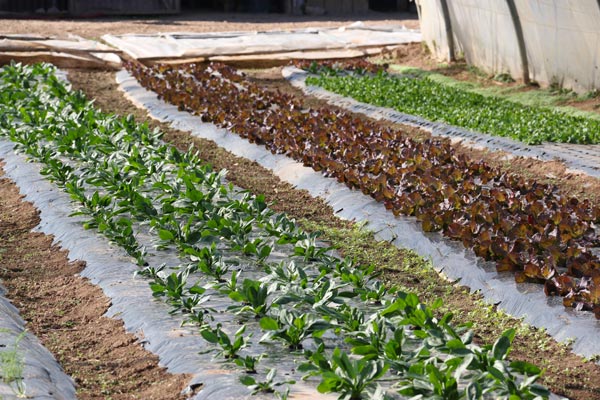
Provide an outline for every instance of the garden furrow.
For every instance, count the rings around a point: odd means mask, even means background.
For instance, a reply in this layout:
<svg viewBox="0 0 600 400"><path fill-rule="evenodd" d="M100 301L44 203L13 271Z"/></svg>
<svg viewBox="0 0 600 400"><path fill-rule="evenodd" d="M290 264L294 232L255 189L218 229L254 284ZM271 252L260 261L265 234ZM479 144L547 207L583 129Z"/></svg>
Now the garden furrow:
<svg viewBox="0 0 600 400"><path fill-rule="evenodd" d="M470 147L488 149L492 151L502 151L515 156L529 157L545 161L561 160L567 167L575 172L579 171L593 177L600 178L600 145L588 145L561 143L550 143L546 142L538 145L530 145L505 137L495 136L485 133L473 131L439 122L434 122L421 117L400 112L391 108L378 106L358 101L352 98L335 93L317 86L307 85L306 80L311 74L296 67L285 67L282 72L283 76L295 87L307 94L324 100L349 111L364 114L371 118L389 121L423 129L435 136L446 137Z"/></svg>
<svg viewBox="0 0 600 400"><path fill-rule="evenodd" d="M156 94L145 89L129 73L122 71L117 74L117 82L134 104L145 108L154 119L171 124L174 128L191 132L192 135L209 139L238 156L254 160L271 171L281 179L309 192L314 196L323 198L341 218L368 223L367 227L376 233L377 239L391 242L399 247L412 249L430 259L435 267L451 280L459 280L474 291L480 291L490 303L498 304L498 307L517 317L521 317L532 325L546 328L552 336L561 341L576 338L572 348L575 353L590 356L600 351L600 342L592 339L597 336L598 323L591 314L566 312L557 298L549 299L531 284L516 284L510 275L497 273L491 263L482 262L473 253L435 233L424 233L414 218L395 216L380 203L329 178L283 155L275 155L261 146L250 143L225 129L203 122L201 118L181 111L176 107L158 99Z"/></svg>

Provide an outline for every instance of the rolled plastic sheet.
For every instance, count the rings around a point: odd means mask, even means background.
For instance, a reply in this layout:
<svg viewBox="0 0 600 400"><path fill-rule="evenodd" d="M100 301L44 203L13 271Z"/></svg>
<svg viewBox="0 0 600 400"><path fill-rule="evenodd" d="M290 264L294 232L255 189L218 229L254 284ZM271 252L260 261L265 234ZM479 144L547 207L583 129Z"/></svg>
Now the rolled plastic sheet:
<svg viewBox="0 0 600 400"><path fill-rule="evenodd" d="M310 73L294 67L285 67L282 72L283 76L295 87L300 89L307 94L325 100L329 103L352 112L361 113L378 120L390 121L420 128L435 136L448 137L454 142L458 142L469 147L487 149L493 151L504 151L510 155L528 157L544 161L560 160L574 173L584 173L593 177L600 178L600 145L584 145L561 143L544 143L540 145L528 145L511 139L473 131L438 122L433 122L420 117L400 112L393 109L364 103L326 90L320 87L306 85L305 81Z"/></svg>
<svg viewBox="0 0 600 400"><path fill-rule="evenodd" d="M402 26L374 29L358 24L339 28L313 28L285 31L195 33L128 34L124 35L104 35L101 39L132 57L140 60L147 59L182 57L209 57L222 56L283 53L324 50L356 49L370 47L395 46L404 43L421 42L420 31L407 29Z"/></svg>
<svg viewBox="0 0 600 400"><path fill-rule="evenodd" d="M119 71L115 78L128 98L136 105L146 109L153 118L170 124L173 128L189 132L194 136L208 139L238 156L253 160L271 171L281 179L326 201L333 209L336 215L344 219L367 223L365 228L374 231L377 239L388 241L401 248L411 249L431 261L436 270L451 280L455 280L475 291L481 292L487 302L495 304L501 309L531 325L545 329L558 341L573 341L572 350L577 354L588 357L600 353L600 321L596 320L592 313L565 309L560 298L545 296L541 287L534 284L516 284L512 274L497 273L493 263L485 262L458 243L445 239L440 233L424 233L414 217L396 217L381 204L369 197L317 172L283 155L274 155L265 148L252 144L235 134L211 124L202 122L201 118L185 112L178 111L177 107L161 101L155 93L146 90L126 71Z"/></svg>

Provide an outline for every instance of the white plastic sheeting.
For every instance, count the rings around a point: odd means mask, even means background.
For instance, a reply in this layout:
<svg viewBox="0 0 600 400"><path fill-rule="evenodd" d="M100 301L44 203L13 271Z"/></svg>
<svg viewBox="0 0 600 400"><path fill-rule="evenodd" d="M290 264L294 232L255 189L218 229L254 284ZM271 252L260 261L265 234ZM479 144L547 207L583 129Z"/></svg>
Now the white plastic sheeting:
<svg viewBox="0 0 600 400"><path fill-rule="evenodd" d="M522 26L531 80L544 85L556 84L579 91L587 91L600 88L600 5L597 0L515 0L515 4ZM515 30L506 1L490 0L448 0L449 11L457 54L463 53L467 62L492 73L508 73L519 79L523 74ZM444 59L448 57L448 46L440 0L417 0L420 8L421 28L424 40L437 58Z"/></svg>
<svg viewBox="0 0 600 400"><path fill-rule="evenodd" d="M243 55L303 51L353 49L382 46L398 45L404 43L421 41L420 32L402 27L382 28L368 28L359 22L351 26L333 29L310 28L290 31L196 33L184 33L105 35L101 38L136 59L181 58Z"/></svg>
<svg viewBox="0 0 600 400"><path fill-rule="evenodd" d="M115 49L97 41L86 39L79 36L70 34L65 37L60 38L35 35L12 35L1 34L0 39L0 64L13 60L29 62L64 60L70 61L68 67L87 66L95 66L116 67L121 65L121 60ZM57 65L62 64L57 61Z"/></svg>

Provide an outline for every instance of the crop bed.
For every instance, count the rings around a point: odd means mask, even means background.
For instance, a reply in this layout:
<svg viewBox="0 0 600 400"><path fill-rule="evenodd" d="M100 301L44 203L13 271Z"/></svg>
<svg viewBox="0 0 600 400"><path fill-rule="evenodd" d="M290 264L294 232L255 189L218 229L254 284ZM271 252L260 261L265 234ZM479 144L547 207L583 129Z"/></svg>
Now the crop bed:
<svg viewBox="0 0 600 400"><path fill-rule="evenodd" d="M343 112L326 109L303 109L299 103L286 95L262 90L229 67L214 64L205 68L191 65L178 70L166 66L150 68L129 64L129 68L141 83L181 109L196 113L205 120L227 128L252 142L262 143L273 152L286 154L374 197L395 213L416 216L425 231L440 231L449 238L460 241L484 259L496 261L498 271L514 271L517 282L543 282L546 295L563 295L565 306L594 311L598 318L600 314L598 259L591 250L599 244L594 224L599 222L600 211L589 202L566 198L554 187L504 173L481 162L472 162L456 154L447 140L431 139L419 142L403 137L402 133L354 118Z"/></svg>
<svg viewBox="0 0 600 400"><path fill-rule="evenodd" d="M580 116L569 115L561 111L535 106L528 106L495 96L486 96L450 86L431 80L427 76L397 75L388 74L372 65L350 65L352 73L347 73L335 64L327 64L320 66L302 64L298 66L317 74L307 79L308 84L315 85L342 95L351 97L359 101L379 106L392 108L407 114L420 116L433 121L440 121L453 125L498 136L506 136L530 144L539 144L543 142L579 143L584 144L600 143L600 121Z"/></svg>
<svg viewBox="0 0 600 400"><path fill-rule="evenodd" d="M52 67L40 65L33 67L10 66L0 72L3 87L0 110L6 116L0 125L0 133L18 144L18 149L43 165L42 173L69 194L77 206L75 213L87 217L86 227L97 230L127 251L140 265L139 275L147 277L155 297L164 299L172 308L172 313L183 314L189 324L195 324L208 344L214 345L215 354L238 365L246 374L239 379L254 393L275 391L278 386L294 383L275 378L275 369L268 370L263 381L255 375L261 364L262 353L256 349L271 349L270 354L280 354L276 344L306 359L298 368L310 379L317 376L319 392L337 392L341 398L383 398L385 392L378 386L383 377L388 393L447 398L504 397L535 398L549 393L534 383L541 371L530 363L506 361L515 330L506 331L493 345L480 347L472 343L472 332L452 325L450 313L436 319L433 311L442 304L426 306L415 295L385 288L375 277L373 267L356 265L351 259L339 259L312 234L301 231L287 216L271 212L261 197L239 191L224 182L224 175L201 164L193 152L182 153L160 142L160 134L134 123L131 118L118 118L100 113L78 92L72 92L54 76ZM179 255L182 264L168 266L155 263L173 252ZM257 343L246 330L262 331L263 337ZM154 244L157 254L147 251L143 244ZM288 395L286 390L277 392L282 398Z"/></svg>

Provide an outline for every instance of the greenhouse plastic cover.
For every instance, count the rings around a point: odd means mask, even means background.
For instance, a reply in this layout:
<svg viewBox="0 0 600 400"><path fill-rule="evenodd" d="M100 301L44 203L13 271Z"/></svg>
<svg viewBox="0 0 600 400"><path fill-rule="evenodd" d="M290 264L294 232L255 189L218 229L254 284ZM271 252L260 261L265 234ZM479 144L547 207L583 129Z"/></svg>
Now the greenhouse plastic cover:
<svg viewBox="0 0 600 400"><path fill-rule="evenodd" d="M580 91L587 91L600 88L600 3L596 0L515 0L515 5L521 22L528 61L530 78L545 85L555 84ZM493 73L510 73L515 79L522 76L522 65L515 30L506 1L486 0L451 0L448 4L457 55L463 54L468 63ZM420 20L423 37L434 54L441 59L448 59L448 49L444 21L439 0L417 0L420 7Z"/></svg>
<svg viewBox="0 0 600 400"><path fill-rule="evenodd" d="M436 136L448 137L455 142L460 142L464 145L476 148L483 148L495 151L504 151L510 155L534 158L545 161L561 160L572 173L584 173L593 177L600 178L600 145L586 145L548 142L538 145L528 145L512 139L473 131L439 122L432 122L420 117L400 112L390 108L382 107L360 102L351 98L334 93L320 87L306 85L305 80L310 75L306 71L293 67L285 67L282 72L284 76L294 86L300 89L307 94L327 101L332 104L350 111L367 115L371 118L390 121L420 128Z"/></svg>
<svg viewBox="0 0 600 400"><path fill-rule="evenodd" d="M596 320L592 313L565 309L561 298L545 296L541 287L534 284L516 284L512 274L496 272L495 265L480 259L460 244L446 239L440 233L424 233L414 217L396 217L382 205L370 197L351 189L331 178L326 178L321 174L283 155L274 155L263 147L252 144L237 135L208 123L202 122L201 118L185 112L178 111L177 107L160 101L156 94L145 89L126 71L117 73L117 81L131 101L147 110L152 117L160 121L170 123L174 128L189 132L194 136L208 139L238 156L253 160L271 171L281 179L307 191L312 195L324 199L335 211L336 215L344 219L367 223L366 227L376 233L376 239L390 242L401 248L408 248L429 259L437 270L451 280L458 280L473 291L480 291L486 300L516 317L522 317L526 323L546 329L557 341L573 341L572 348L575 353L588 357L600 353L600 321Z"/></svg>
<svg viewBox="0 0 600 400"><path fill-rule="evenodd" d="M325 28L312 28L288 31L195 33L135 34L119 35L105 35L101 38L108 43L120 49L132 57L140 60L156 58L182 58L281 53L302 51L352 49L381 46L397 45L405 43L422 41L420 31L406 29L402 27L380 28L371 28L358 23L349 26L335 29Z"/></svg>

